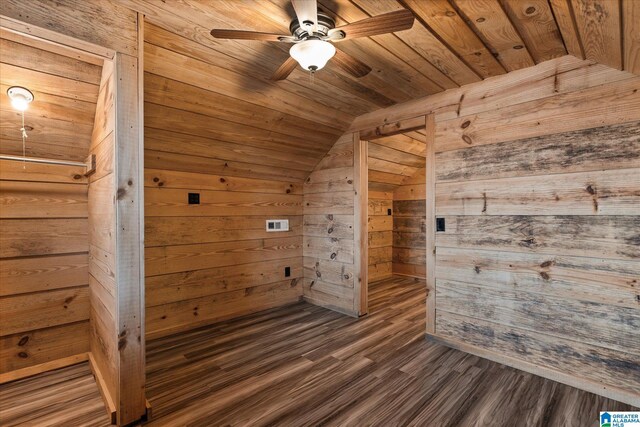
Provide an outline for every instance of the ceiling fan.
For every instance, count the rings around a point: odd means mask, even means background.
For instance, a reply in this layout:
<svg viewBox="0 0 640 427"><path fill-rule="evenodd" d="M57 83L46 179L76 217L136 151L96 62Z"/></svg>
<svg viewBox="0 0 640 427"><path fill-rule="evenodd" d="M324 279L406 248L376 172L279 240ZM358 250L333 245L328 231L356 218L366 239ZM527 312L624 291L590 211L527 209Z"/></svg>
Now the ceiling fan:
<svg viewBox="0 0 640 427"><path fill-rule="evenodd" d="M334 20L327 14L318 10L317 0L291 0L296 16L292 21L289 28L291 35L282 35L251 31L224 29L212 29L211 34L214 38L227 39L254 40L294 43L289 52L290 56L272 75L271 80L281 80L286 79L299 63L303 69L314 72L323 68L330 59L334 58L335 65L357 78L367 75L372 70L369 66L342 51L335 48L332 42L388 33L405 30L412 27L414 20L413 14L410 10L404 9L368 18L336 28Z"/></svg>

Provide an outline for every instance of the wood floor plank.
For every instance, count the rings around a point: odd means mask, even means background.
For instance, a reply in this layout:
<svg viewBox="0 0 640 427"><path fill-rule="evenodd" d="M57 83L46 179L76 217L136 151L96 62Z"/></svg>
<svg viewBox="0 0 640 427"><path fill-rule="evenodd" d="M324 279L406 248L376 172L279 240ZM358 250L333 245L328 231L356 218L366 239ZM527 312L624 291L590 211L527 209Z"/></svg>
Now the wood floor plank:
<svg viewBox="0 0 640 427"><path fill-rule="evenodd" d="M147 342L147 396L151 403L154 416L148 426L193 425L265 426L270 425L373 425L377 426L410 425L418 426L431 425L469 426L484 425L593 425L600 411L632 410L632 407L425 340L424 330L426 288L424 280L396 276L369 284L369 316L357 319L305 303L276 308ZM4 425L108 425L108 419L87 363L53 371L0 386L0 419Z"/></svg>

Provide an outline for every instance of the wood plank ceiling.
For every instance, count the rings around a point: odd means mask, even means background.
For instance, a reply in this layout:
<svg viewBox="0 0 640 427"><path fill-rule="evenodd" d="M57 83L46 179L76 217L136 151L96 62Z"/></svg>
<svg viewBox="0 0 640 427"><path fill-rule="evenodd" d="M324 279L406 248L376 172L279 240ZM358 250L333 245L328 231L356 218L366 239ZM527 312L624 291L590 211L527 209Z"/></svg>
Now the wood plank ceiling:
<svg viewBox="0 0 640 427"><path fill-rule="evenodd" d="M615 68L640 73L639 2L626 0L319 0L320 8L334 17L338 25L405 8L412 10L417 20L412 29L396 33L339 42L337 47L374 68L368 76L358 79L344 73L331 63L312 78L299 67L285 81L273 82L268 79L288 56L289 45L271 42L222 40L213 39L208 32L213 28L245 29L286 34L294 13L289 0L164 1L160 0L123 0L123 4L146 14L147 30L145 54L147 72L146 95L151 104L164 105L184 105L186 111L217 119L208 128L224 128L224 140L218 132L214 138L227 142L232 139L273 151L274 156L302 159L295 169L307 174L357 116L374 110L457 87L568 54L597 61ZM160 122L172 118L170 109L153 108L146 117ZM193 133L211 135L211 129L198 129L195 117Z"/></svg>
<svg viewBox="0 0 640 427"><path fill-rule="evenodd" d="M10 86L24 86L34 93L34 101L25 113L25 126L28 135L25 152L27 156L84 161L88 154L93 125L102 67L100 61L85 62L86 57L79 58L70 51L62 49L53 49L51 45L1 30L0 38L0 154L23 155L21 134L22 120L21 113L11 107L7 91Z"/></svg>
<svg viewBox="0 0 640 427"><path fill-rule="evenodd" d="M334 17L338 25L405 8L411 9L417 19L412 29L397 33L339 42L337 47L374 68L368 76L358 79L344 73L331 63L312 78L299 67L285 81L273 82L268 79L288 56L289 44L213 39L208 32L213 28L243 29L286 34L294 13L289 0L256 1L252 0L164 2L160 0L127 0L128 6L147 14L146 59L148 102L167 105L166 97L179 98L187 110L225 121L213 124L237 129L237 137L254 146L273 150L275 157L298 159L295 167L303 172L309 172L356 116L390 105L418 98L529 66L567 54L596 60L613 67L639 71L638 39L632 39L633 25L627 25L627 38L622 35L621 17L632 23L640 13L630 0L474 0L319 0L320 8ZM169 120L171 112L166 110L157 116L153 105L152 120Z"/></svg>
<svg viewBox="0 0 640 427"><path fill-rule="evenodd" d="M419 174L424 174L426 150L426 136L422 130L377 139L368 143L368 187L370 191L391 192L411 178Z"/></svg>

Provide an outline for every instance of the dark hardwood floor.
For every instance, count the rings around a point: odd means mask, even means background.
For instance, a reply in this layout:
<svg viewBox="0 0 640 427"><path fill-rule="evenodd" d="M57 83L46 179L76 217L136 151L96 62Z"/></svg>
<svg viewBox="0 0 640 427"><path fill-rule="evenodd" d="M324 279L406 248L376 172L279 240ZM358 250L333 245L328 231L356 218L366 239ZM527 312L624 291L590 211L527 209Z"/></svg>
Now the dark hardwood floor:
<svg viewBox="0 0 640 427"><path fill-rule="evenodd" d="M147 395L153 408L152 426L280 425L285 426L321 425L440 426L596 426L599 410L630 410L629 406L426 341L424 337L425 299L424 281L396 277L370 285L370 315L359 320L304 303L275 309L147 343ZM96 425L108 425L106 414L87 365L82 364L0 386L0 425Z"/></svg>

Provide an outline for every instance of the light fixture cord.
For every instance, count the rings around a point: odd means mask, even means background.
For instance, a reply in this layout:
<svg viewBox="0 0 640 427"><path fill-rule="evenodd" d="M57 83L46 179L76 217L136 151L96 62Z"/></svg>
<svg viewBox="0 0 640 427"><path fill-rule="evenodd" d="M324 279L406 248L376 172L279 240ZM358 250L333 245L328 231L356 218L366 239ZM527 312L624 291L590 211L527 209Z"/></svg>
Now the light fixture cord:
<svg viewBox="0 0 640 427"><path fill-rule="evenodd" d="M22 126L20 130L21 130L22 141L23 161L23 169L26 169L26 138L28 137L25 126L24 113L24 111L21 112L22 120Z"/></svg>

